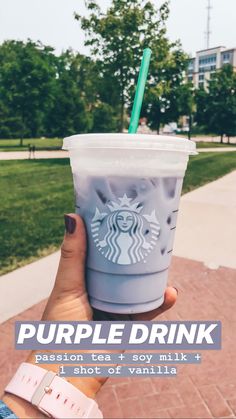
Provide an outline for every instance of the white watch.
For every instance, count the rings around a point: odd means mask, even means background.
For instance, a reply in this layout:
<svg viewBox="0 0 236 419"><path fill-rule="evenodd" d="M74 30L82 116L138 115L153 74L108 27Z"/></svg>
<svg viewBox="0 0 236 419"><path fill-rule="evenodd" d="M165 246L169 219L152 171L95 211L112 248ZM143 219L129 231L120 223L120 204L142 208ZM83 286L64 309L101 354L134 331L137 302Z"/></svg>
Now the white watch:
<svg viewBox="0 0 236 419"><path fill-rule="evenodd" d="M70 383L53 372L29 363L22 363L5 389L6 392L13 394L31 403L47 416L49 417L61 419L96 418L104 418L98 407L97 403L92 399L88 397Z"/></svg>

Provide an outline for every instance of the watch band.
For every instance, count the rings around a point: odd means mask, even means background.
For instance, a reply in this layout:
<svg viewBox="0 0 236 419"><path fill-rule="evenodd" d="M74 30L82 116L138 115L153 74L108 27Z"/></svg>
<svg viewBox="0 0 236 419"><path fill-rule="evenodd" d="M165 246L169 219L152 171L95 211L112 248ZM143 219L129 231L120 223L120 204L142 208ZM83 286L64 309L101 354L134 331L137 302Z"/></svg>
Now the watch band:
<svg viewBox="0 0 236 419"><path fill-rule="evenodd" d="M88 397L66 380L58 376L53 372L29 363L22 363L5 389L5 391L20 397L31 403L46 415L50 417L61 419L96 418L104 418L98 407L97 403L92 399Z"/></svg>

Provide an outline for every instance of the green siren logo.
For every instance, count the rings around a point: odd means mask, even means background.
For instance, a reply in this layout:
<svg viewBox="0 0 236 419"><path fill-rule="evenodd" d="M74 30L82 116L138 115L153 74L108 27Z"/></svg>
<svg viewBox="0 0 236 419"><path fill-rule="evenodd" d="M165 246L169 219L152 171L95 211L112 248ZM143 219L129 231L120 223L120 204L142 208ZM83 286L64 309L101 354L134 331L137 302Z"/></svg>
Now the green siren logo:
<svg viewBox="0 0 236 419"><path fill-rule="evenodd" d="M122 198L117 199L119 202L110 202L106 205L110 212L101 212L96 208L94 216L92 220L91 227L92 236L99 252L103 254L105 258L114 263L122 265L128 265L140 262L146 263L146 257L154 248L160 234L160 225L156 217L155 210L152 211L150 215L146 214L141 214L143 208L140 203L131 203L132 199L127 197L126 193ZM106 231L104 237L101 237L100 226L106 222ZM145 224L148 228L144 228Z"/></svg>

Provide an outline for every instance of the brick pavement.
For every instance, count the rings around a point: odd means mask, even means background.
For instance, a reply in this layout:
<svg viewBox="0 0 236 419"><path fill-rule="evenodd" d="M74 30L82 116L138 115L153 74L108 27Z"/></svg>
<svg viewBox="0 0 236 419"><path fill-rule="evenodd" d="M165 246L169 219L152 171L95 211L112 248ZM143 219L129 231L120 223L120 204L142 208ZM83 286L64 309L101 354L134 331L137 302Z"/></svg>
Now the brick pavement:
<svg viewBox="0 0 236 419"><path fill-rule="evenodd" d="M210 270L201 263L174 256L171 268L170 282L180 290L177 305L158 319L163 320L221 320L223 327L223 343L221 351L202 351L202 365L183 365L178 367L178 376L171 378L112 378L104 385L97 398L106 418L231 418L236 417L236 364L234 360L236 340L236 312L235 308L236 292L236 270L221 267L216 270ZM26 353L22 351L13 351L13 329L15 319L28 320L39 319L45 304L45 300L25 312L1 325L0 356L0 392L13 373L20 361L24 360Z"/></svg>

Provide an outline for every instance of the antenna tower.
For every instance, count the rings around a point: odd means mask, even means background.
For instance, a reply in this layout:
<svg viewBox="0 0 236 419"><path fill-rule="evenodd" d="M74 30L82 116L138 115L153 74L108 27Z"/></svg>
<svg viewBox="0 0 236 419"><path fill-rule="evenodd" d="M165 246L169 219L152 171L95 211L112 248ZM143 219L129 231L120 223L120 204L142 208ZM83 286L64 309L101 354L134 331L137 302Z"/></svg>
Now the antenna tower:
<svg viewBox="0 0 236 419"><path fill-rule="evenodd" d="M211 16L211 8L212 10L211 0L207 0L207 21L206 38L206 48L209 49L210 45L210 38L211 32L210 28Z"/></svg>

